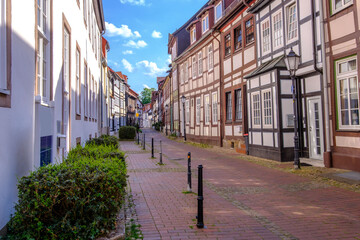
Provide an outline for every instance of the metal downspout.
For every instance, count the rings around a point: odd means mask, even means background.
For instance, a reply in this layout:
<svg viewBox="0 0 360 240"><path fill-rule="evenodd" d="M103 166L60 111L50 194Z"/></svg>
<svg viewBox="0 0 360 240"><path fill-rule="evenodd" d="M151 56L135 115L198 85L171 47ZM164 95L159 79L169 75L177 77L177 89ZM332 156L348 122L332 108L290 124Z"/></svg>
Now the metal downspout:
<svg viewBox="0 0 360 240"><path fill-rule="evenodd" d="M323 72L323 84L324 100L325 130L326 147L325 152L330 155L331 151L330 138L330 127L329 108L329 94L328 90L327 73L326 55L325 52L326 51L325 46L325 34L324 27L325 21L324 23L323 0L319 0L320 16L320 28L321 40L322 52Z"/></svg>

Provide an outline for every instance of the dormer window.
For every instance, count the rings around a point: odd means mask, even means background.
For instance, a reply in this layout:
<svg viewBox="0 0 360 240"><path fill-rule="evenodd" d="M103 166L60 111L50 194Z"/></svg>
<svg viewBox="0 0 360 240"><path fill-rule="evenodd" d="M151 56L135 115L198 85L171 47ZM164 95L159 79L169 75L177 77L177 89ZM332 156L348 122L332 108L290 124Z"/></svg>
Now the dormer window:
<svg viewBox="0 0 360 240"><path fill-rule="evenodd" d="M209 28L209 15L206 15L202 20L202 33L205 33Z"/></svg>
<svg viewBox="0 0 360 240"><path fill-rule="evenodd" d="M194 27L191 31L191 43L194 43L196 40L196 28Z"/></svg>
<svg viewBox="0 0 360 240"><path fill-rule="evenodd" d="M215 22L217 22L222 16L222 1L220 1L215 7Z"/></svg>

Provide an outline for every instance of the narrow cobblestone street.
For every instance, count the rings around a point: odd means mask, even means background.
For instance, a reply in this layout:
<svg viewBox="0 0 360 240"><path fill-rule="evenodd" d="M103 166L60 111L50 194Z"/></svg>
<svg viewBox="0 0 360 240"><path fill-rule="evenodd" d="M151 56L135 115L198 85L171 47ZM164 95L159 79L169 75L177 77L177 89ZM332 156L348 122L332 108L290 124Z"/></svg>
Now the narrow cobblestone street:
<svg viewBox="0 0 360 240"><path fill-rule="evenodd" d="M133 142L120 142L121 149L126 152L130 179L130 184L136 207L139 223L145 239L360 239L360 194L316 182L309 179L272 169L239 159L235 159L229 155L195 147L170 140L156 132L151 130L145 130L147 147L145 151ZM187 163L186 156L188 152L192 152L192 179L193 191L197 193L197 166L201 163L204 167L204 221L206 228L199 230L196 226L197 204L197 196L193 194L185 194L187 187ZM162 143L164 166L159 166L159 143L160 139ZM156 159L151 159L151 138L155 138Z"/></svg>

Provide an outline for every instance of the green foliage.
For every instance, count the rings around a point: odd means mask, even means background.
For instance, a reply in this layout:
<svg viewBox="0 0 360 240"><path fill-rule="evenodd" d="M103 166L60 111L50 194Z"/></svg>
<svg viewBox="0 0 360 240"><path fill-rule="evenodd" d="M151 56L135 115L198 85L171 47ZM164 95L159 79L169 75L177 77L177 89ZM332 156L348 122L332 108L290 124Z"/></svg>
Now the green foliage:
<svg viewBox="0 0 360 240"><path fill-rule="evenodd" d="M144 88L144 89L140 94L140 99L142 103L142 104L146 105L145 104L151 103L152 93L153 91L157 91L153 88L149 89L150 88Z"/></svg>
<svg viewBox="0 0 360 240"><path fill-rule="evenodd" d="M98 138L95 138L91 140L87 141L86 145L95 145L99 146L103 145L108 146L114 146L116 149L118 146L118 138L115 136L103 135Z"/></svg>
<svg viewBox="0 0 360 240"><path fill-rule="evenodd" d="M106 233L115 226L116 216L122 205L126 182L126 165L124 159L124 153L120 152L114 144L96 146L99 140L95 140L84 147L79 146L69 152L67 159L63 163L56 165L50 165L40 168L29 175L20 179L18 184L19 200L15 207L16 211L9 224L9 233L6 239L45 239L95 239L99 236ZM112 142L109 138L105 138Z"/></svg>
<svg viewBox="0 0 360 240"><path fill-rule="evenodd" d="M133 140L136 136L136 128L131 126L124 126L119 129L119 137L120 139L124 139Z"/></svg>
<svg viewBox="0 0 360 240"><path fill-rule="evenodd" d="M135 224L135 223L134 219L131 219L131 225L126 227L125 231L126 235L125 239L127 240L138 239L143 239L143 237L142 233L140 229L141 227L141 225Z"/></svg>
<svg viewBox="0 0 360 240"><path fill-rule="evenodd" d="M163 123L160 121L155 123L151 126L155 127L156 132L157 131L160 131L160 128L163 127Z"/></svg>

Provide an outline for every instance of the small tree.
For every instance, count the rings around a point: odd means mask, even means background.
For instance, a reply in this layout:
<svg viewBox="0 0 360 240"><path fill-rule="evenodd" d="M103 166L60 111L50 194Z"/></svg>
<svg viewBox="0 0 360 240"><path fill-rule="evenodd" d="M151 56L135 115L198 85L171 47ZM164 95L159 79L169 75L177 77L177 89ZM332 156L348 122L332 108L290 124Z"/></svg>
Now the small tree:
<svg viewBox="0 0 360 240"><path fill-rule="evenodd" d="M151 103L152 92L157 90L153 89L155 88L148 89L150 88L144 88L144 89L140 94L140 99L142 103L142 104L146 104Z"/></svg>

